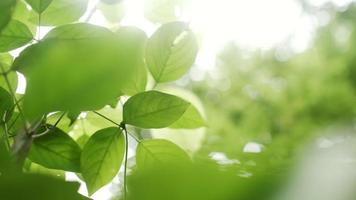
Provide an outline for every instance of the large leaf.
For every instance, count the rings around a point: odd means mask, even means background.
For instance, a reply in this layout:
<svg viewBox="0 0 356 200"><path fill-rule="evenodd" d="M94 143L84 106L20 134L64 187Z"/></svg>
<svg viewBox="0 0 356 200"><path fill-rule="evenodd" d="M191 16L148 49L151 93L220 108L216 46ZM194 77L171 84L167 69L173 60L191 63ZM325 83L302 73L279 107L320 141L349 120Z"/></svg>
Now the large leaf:
<svg viewBox="0 0 356 200"><path fill-rule="evenodd" d="M186 152L179 147L175 144L167 140L159 139L155 139L153 140L145 140L140 142L136 150L136 163L139 168L154 168L155 166L168 165L172 165L177 164L177 165L189 163L190 159Z"/></svg>
<svg viewBox="0 0 356 200"><path fill-rule="evenodd" d="M123 93L131 96L137 93L145 91L147 83L147 76L148 76L145 64L143 61L141 65L132 66L133 76L132 78L125 88L123 88ZM135 27L122 27L116 32L122 37L123 37L127 38L127 42L131 43L135 42L141 46L139 48L142 52L143 55L147 39L145 32Z"/></svg>
<svg viewBox="0 0 356 200"><path fill-rule="evenodd" d="M90 195L112 180L119 170L124 157L125 149L125 140L121 130L115 127L111 127L109 128L103 129L96 132L89 140L84 147L83 152L81 158L81 168L82 174L87 185L88 191Z"/></svg>
<svg viewBox="0 0 356 200"><path fill-rule="evenodd" d="M47 134L40 137L34 139L30 152L29 157L32 161L45 167L53 169L59 169L67 171L80 172L80 158L81 150L79 146L71 137L61 130L57 128L53 128Z"/></svg>
<svg viewBox="0 0 356 200"><path fill-rule="evenodd" d="M27 26L21 22L16 20L11 20L9 23L3 30L0 34L0 52L6 52L20 47L30 42L33 38L33 36L31 32Z"/></svg>
<svg viewBox="0 0 356 200"><path fill-rule="evenodd" d="M147 92L140 93L132 97L124 104L123 119L124 123L132 125L143 128L163 128L168 126L172 124L179 119L190 105L191 104L182 99L176 96L156 91L149 91Z"/></svg>
<svg viewBox="0 0 356 200"><path fill-rule="evenodd" d="M53 0L26 0L27 3L31 5L31 6L37 13L41 13L50 5Z"/></svg>
<svg viewBox="0 0 356 200"><path fill-rule="evenodd" d="M198 49L198 45L196 39L194 35L186 23L178 22L172 22L161 26L151 37L147 42L146 55L146 59L147 65L154 78L158 83L163 82L167 82L176 80L183 76L190 68L193 64L195 60L197 53Z"/></svg>
<svg viewBox="0 0 356 200"><path fill-rule="evenodd" d="M14 105L12 96L4 89L1 86L0 88L0 124L4 123L2 122L7 122L11 117L11 115L13 111Z"/></svg>
<svg viewBox="0 0 356 200"><path fill-rule="evenodd" d="M171 125L170 128L179 128L192 129L201 127L206 125L205 121L197 109L192 105L189 106L189 107L182 116L182 117Z"/></svg>
<svg viewBox="0 0 356 200"><path fill-rule="evenodd" d="M16 3L16 0L1 0L0 3L0 33L2 30L8 23L11 18L11 17L13 10L14 7Z"/></svg>
<svg viewBox="0 0 356 200"><path fill-rule="evenodd" d="M41 24L42 25L50 26L51 25L62 25L68 23L77 21L85 12L87 9L88 0L54 0L54 1L50 3L48 7L40 14ZM32 13L31 20L33 23L38 24L39 20L39 17L37 13Z"/></svg>
<svg viewBox="0 0 356 200"><path fill-rule="evenodd" d="M128 40L126 35L115 34L104 28L88 24L81 23L75 24L65 25L52 30L40 43L33 45L24 50L19 57L15 60L14 67L23 73L26 77L28 81L27 89L24 99L24 109L30 118L37 117L44 113L58 110L75 112L89 110L96 110L107 104L120 95L121 91L130 81L133 74L132 69L137 65L142 65L143 57L139 41L133 40Z"/></svg>

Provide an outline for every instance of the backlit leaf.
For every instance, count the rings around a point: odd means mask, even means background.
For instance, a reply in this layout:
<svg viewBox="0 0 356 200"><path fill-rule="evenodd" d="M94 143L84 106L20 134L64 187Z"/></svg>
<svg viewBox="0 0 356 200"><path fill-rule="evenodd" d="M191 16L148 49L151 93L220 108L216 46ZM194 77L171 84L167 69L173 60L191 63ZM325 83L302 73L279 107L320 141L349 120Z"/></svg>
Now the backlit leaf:
<svg viewBox="0 0 356 200"><path fill-rule="evenodd" d="M172 124L179 119L190 105L191 104L182 99L176 96L156 91L149 91L147 92L140 93L132 97L124 104L123 119L124 123L132 125L143 128L163 128L168 126Z"/></svg>
<svg viewBox="0 0 356 200"><path fill-rule="evenodd" d="M162 25L149 39L147 44L146 53L146 60L148 68L152 74L157 83L163 82L167 82L176 80L182 77L190 68L193 64L195 60L197 53L198 49L198 45L195 37L192 31L189 29L188 24L180 22L173 22L166 24Z"/></svg>
<svg viewBox="0 0 356 200"><path fill-rule="evenodd" d="M15 20L11 20L9 23L3 30L0 34L0 52L6 52L20 47L30 42L33 38L33 36L31 32L26 25L19 21Z"/></svg>
<svg viewBox="0 0 356 200"><path fill-rule="evenodd" d="M120 168L122 161L124 157L125 147L125 140L123 135L120 129L115 127L112 127L104 129L98 131L93 135L91 137L84 147L83 152L81 158L81 168L82 174L87 185L88 191L90 195L111 181L118 172Z"/></svg>
<svg viewBox="0 0 356 200"><path fill-rule="evenodd" d="M37 13L41 13L50 5L53 0L26 0L27 3L31 5L31 6Z"/></svg>

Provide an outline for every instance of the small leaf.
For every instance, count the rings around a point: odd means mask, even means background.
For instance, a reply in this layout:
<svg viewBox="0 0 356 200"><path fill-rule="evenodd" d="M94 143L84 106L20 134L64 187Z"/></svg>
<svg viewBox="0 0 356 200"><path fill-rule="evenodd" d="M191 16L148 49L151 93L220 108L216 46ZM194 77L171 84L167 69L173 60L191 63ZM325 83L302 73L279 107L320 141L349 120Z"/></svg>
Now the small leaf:
<svg viewBox="0 0 356 200"><path fill-rule="evenodd" d="M55 0L49 4L48 8L45 9L41 14L41 25L50 26L61 25L77 21L85 12L87 10L88 0ZM39 17L37 13L32 13L31 19L30 19L34 24L38 24L39 20Z"/></svg>
<svg viewBox="0 0 356 200"><path fill-rule="evenodd" d="M164 23L177 20L180 16L179 17L179 13L177 13L177 10L182 10L184 6L187 1L185 0L145 0L144 3L144 14L147 19L154 23Z"/></svg>
<svg viewBox="0 0 356 200"><path fill-rule="evenodd" d="M51 3L54 0L26 0L26 1L32 8L33 9L38 13L42 13Z"/></svg>
<svg viewBox="0 0 356 200"><path fill-rule="evenodd" d="M170 165L175 165L185 164L190 162L190 158L185 151L175 144L167 140L159 139L153 139L151 140L145 140L139 143L136 152L136 163L138 168L154 168L155 166Z"/></svg>
<svg viewBox="0 0 356 200"><path fill-rule="evenodd" d="M120 129L115 127L110 127L98 131L93 135L91 137L87 143L85 144L81 158L81 168L82 174L87 185L88 191L90 195L111 181L118 172L120 168L122 161L124 157L125 149L125 142L124 137Z"/></svg>
<svg viewBox="0 0 356 200"><path fill-rule="evenodd" d="M80 158L81 150L79 146L71 137L61 130L57 128L53 128L47 134L40 137L34 139L30 152L29 157L32 161L45 167L52 169L58 169L75 172L80 172Z"/></svg>
<svg viewBox="0 0 356 200"><path fill-rule="evenodd" d="M194 35L186 23L178 22L172 22L161 26L149 39L147 44L146 53L146 60L148 68L152 74L157 83L173 81L178 79L184 75L190 68L193 64L195 60L197 53L198 49L198 45L196 39Z"/></svg>
<svg viewBox="0 0 356 200"><path fill-rule="evenodd" d="M122 3L113 1L112 3L110 2L104 2L103 0L98 4L98 8L107 21L111 22L112 23L118 23L122 20L125 15L125 5ZM111 1L113 0L108 0Z"/></svg>
<svg viewBox="0 0 356 200"><path fill-rule="evenodd" d="M140 48L139 41L128 40L126 35L119 35L112 32L105 28L93 25L82 23L61 26L54 29L46 35L42 41L27 48L16 59L13 66L17 70L23 73L26 77L28 82L24 99L24 111L30 118L34 118L46 113L56 111L64 111L73 112L93 110L97 110L110 103L121 94L121 90L129 84L133 76L133 68L137 65L142 65L143 59L143 54Z"/></svg>
<svg viewBox="0 0 356 200"><path fill-rule="evenodd" d="M188 129L192 129L201 127L206 125L205 122L205 121L197 109L192 105L190 105L188 109L185 112L180 119L173 123L169 128L175 128L179 129L181 128Z"/></svg>
<svg viewBox="0 0 356 200"><path fill-rule="evenodd" d="M140 93L132 97L124 104L123 119L124 123L132 125L143 128L163 128L168 126L172 124L179 119L190 105L191 104L182 99L176 96L156 91L149 91L147 92Z"/></svg>
<svg viewBox="0 0 356 200"><path fill-rule="evenodd" d="M9 120L11 117L13 110L14 106L13 105L13 99L11 95L4 89L1 86L0 88L0 124L2 124L5 122L9 121Z"/></svg>
<svg viewBox="0 0 356 200"><path fill-rule="evenodd" d="M20 47L30 42L33 38L33 36L31 32L26 25L19 21L15 20L11 20L9 23L3 30L0 34L0 52L6 52Z"/></svg>

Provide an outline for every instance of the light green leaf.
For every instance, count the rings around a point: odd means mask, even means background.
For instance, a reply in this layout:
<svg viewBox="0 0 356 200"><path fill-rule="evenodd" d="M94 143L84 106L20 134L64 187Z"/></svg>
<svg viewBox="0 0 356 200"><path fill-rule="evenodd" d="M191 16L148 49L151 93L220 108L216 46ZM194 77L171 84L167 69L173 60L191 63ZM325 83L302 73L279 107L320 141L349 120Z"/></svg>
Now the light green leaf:
<svg viewBox="0 0 356 200"><path fill-rule="evenodd" d="M130 98L124 105L123 118L123 123L128 124L143 128L163 128L168 126L172 124L179 119L190 105L191 104L182 99L176 96L156 91L150 91L146 92L140 93Z"/></svg>
<svg viewBox="0 0 356 200"><path fill-rule="evenodd" d="M98 4L98 8L105 18L107 20L112 23L118 23L121 21L125 14L125 5L122 3L118 2L109 2L107 3L103 1L102 1Z"/></svg>
<svg viewBox="0 0 356 200"><path fill-rule="evenodd" d="M182 77L190 68L193 64L195 60L197 53L198 49L198 45L195 36L186 23L178 22L172 22L161 26L149 39L147 43L146 54L146 60L148 68L152 74L157 83L173 81L178 79Z"/></svg>
<svg viewBox="0 0 356 200"><path fill-rule="evenodd" d="M4 73L5 72L11 69L11 66L13 62L13 60L12 56L8 53L0 53L0 72ZM12 91L16 91L17 85L18 77L15 71L12 71L7 74L12 90ZM4 88L5 89L9 92L10 92L10 90L6 81L4 77L5 76L0 76L0 87Z"/></svg>
<svg viewBox="0 0 356 200"><path fill-rule="evenodd" d="M26 0L26 1L32 8L33 9L38 13L42 13L51 3L54 0Z"/></svg>
<svg viewBox="0 0 356 200"><path fill-rule="evenodd" d="M37 25L30 22L30 14L34 12L36 11L34 11L29 9L26 3L23 2L25 1L17 1L17 3L14 9L13 16L12 14L12 19L19 21L23 23L29 28L32 33L34 36L37 30Z"/></svg>
<svg viewBox="0 0 356 200"><path fill-rule="evenodd" d="M12 106L14 105L12 96L4 89L1 86L0 89L0 124L4 123L2 122L7 122L11 117L13 110L14 107Z"/></svg>
<svg viewBox="0 0 356 200"><path fill-rule="evenodd" d="M175 144L167 140L159 139L153 139L151 140L145 140L139 143L136 152L136 163L138 168L154 168L155 166L170 165L175 165L186 164L190 162L190 159L186 152Z"/></svg>
<svg viewBox="0 0 356 200"><path fill-rule="evenodd" d="M26 76L28 83L24 100L24 110L29 118L37 117L44 113L55 111L67 111L74 112L99 109L110 102L121 94L121 90L129 84L133 76L132 68L138 65L142 65L143 57L141 49L138 41L128 40L126 35L120 35L113 33L105 28L88 24L80 23L61 26L54 29L46 35L42 42L33 45L24 50L14 63L14 68L20 71Z"/></svg>
<svg viewBox="0 0 356 200"><path fill-rule="evenodd" d="M79 146L71 137L61 130L57 128L52 128L52 130L46 134L40 137L34 139L30 152L29 157L32 161L45 167L52 169L59 169L67 171L80 172L80 158L81 150Z"/></svg>
<svg viewBox="0 0 356 200"><path fill-rule="evenodd" d="M41 25L48 26L62 25L65 24L77 21L85 12L87 9L88 0L54 0L48 7L48 8L41 13ZM39 17L37 13L32 13L30 19L34 24L38 24L39 20Z"/></svg>
<svg viewBox="0 0 356 200"><path fill-rule="evenodd" d="M11 18L11 17L13 10L14 7L16 3L16 0L1 0L0 3L0 32L8 23Z"/></svg>
<svg viewBox="0 0 356 200"><path fill-rule="evenodd" d="M118 172L120 168L122 161L124 157L125 149L125 140L123 135L120 129L115 127L111 127L109 128L103 129L96 132L89 140L84 147L83 152L81 158L81 168L82 174L87 185L88 191L90 195L111 181Z"/></svg>
<svg viewBox="0 0 356 200"><path fill-rule="evenodd" d="M178 9L182 10L186 4L186 0L145 0L144 9L144 14L146 18L154 23L164 23L173 21L178 20L180 16L178 15L181 13L176 13Z"/></svg>
<svg viewBox="0 0 356 200"><path fill-rule="evenodd" d="M198 128L206 125L205 122L205 121L197 109L192 105L190 105L188 109L185 112L180 119L173 123L169 128L175 128L180 129L178 128L191 129Z"/></svg>
<svg viewBox="0 0 356 200"><path fill-rule="evenodd" d="M147 82L147 78L148 76L145 64L146 63L142 62L142 65L138 65L132 66L133 76L132 80L130 80L130 81L125 88L122 89L123 93L131 96L136 94L140 92L144 92L146 88ZM117 34L121 35L123 37L127 38L128 42L132 43L135 41L140 45L139 49L141 50L143 56L147 38L145 32L135 27L131 27L127 26L129 27L121 27L117 32Z"/></svg>
<svg viewBox="0 0 356 200"><path fill-rule="evenodd" d="M30 42L33 38L33 36L31 32L26 25L19 21L15 20L11 20L9 23L3 30L0 34L0 52L6 52L20 47Z"/></svg>

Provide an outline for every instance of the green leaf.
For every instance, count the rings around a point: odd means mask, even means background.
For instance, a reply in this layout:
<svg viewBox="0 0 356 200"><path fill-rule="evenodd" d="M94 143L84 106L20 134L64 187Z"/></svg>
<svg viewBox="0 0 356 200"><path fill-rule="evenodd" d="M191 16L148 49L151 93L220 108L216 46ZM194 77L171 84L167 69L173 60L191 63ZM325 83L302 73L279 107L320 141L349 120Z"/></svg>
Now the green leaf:
<svg viewBox="0 0 356 200"><path fill-rule="evenodd" d="M147 82L147 78L148 76L145 64L143 61L142 64L133 66L132 65L133 77L124 89L123 87L123 93L131 96L136 94L140 92L144 92L146 88ZM146 33L136 27L132 27L126 26L128 27L121 27L117 32L121 37L125 37L129 43L134 43L134 41L139 44L139 48L143 56L147 38Z"/></svg>
<svg viewBox="0 0 356 200"><path fill-rule="evenodd" d="M145 0L144 9L144 14L146 18L154 23L164 23L177 20L180 17L176 11L178 9L182 10L186 2L186 0Z"/></svg>
<svg viewBox="0 0 356 200"><path fill-rule="evenodd" d="M0 72L4 73L5 72L11 69L11 66L13 62L13 60L12 56L8 53L0 53ZM15 71L12 71L7 74L11 87L12 91L16 91L18 81L18 77ZM6 81L4 77L5 76L0 76L0 87L2 87L8 91L10 92L10 90Z"/></svg>
<svg viewBox="0 0 356 200"><path fill-rule="evenodd" d="M98 4L98 8L105 18L107 20L112 23L118 23L122 20L125 15L125 6L123 3L119 2L106 2L102 1Z"/></svg>
<svg viewBox="0 0 356 200"><path fill-rule="evenodd" d="M202 127L206 125L205 122L205 121L197 109L192 105L189 106L189 107L182 116L182 117L170 126L168 127L171 128L177 128L177 129L181 128L188 129L192 129Z"/></svg>
<svg viewBox="0 0 356 200"><path fill-rule="evenodd" d="M74 112L99 109L113 100L121 94L121 90L129 84L133 76L132 68L138 65L142 65L143 57L139 42L128 40L126 35L120 35L113 33L105 28L88 24L80 23L61 26L56 28L49 32L41 42L33 45L24 50L14 63L14 68L23 73L28 79L26 93L24 97L24 110L29 118L37 117L44 113L55 111L65 111Z"/></svg>
<svg viewBox="0 0 356 200"><path fill-rule="evenodd" d="M48 8L41 13L41 25L50 26L54 26L61 25L77 21L85 12L87 9L88 0L54 0L48 7ZM31 20L34 24L38 24L39 20L39 17L37 13L32 13L30 21Z"/></svg>
<svg viewBox="0 0 356 200"><path fill-rule="evenodd" d="M83 152L81 158L81 168L82 174L87 185L88 191L90 195L111 181L118 172L120 168L122 161L124 157L125 149L125 140L121 130L116 127L110 127L97 131L89 140L84 147Z"/></svg>
<svg viewBox="0 0 356 200"><path fill-rule="evenodd" d="M11 20L9 23L3 30L0 34L0 52L6 52L20 47L30 42L33 38L33 36L31 32L26 25L19 21L15 20Z"/></svg>
<svg viewBox="0 0 356 200"><path fill-rule="evenodd" d="M140 142L136 150L136 163L138 168L154 168L155 166L170 165L175 165L186 164L190 162L190 158L185 151L175 144L167 140L159 139L153 139L151 140L145 140Z"/></svg>
<svg viewBox="0 0 356 200"><path fill-rule="evenodd" d="M26 1L32 8L33 9L38 13L42 13L51 3L54 0L26 0Z"/></svg>
<svg viewBox="0 0 356 200"><path fill-rule="evenodd" d="M14 107L13 100L12 96L4 89L1 86L0 88L0 124L4 123L2 122L7 122L11 117L13 110Z"/></svg>
<svg viewBox="0 0 356 200"><path fill-rule="evenodd" d="M40 137L34 139L30 152L29 157L33 162L41 165L48 168L53 169L58 169L68 171L76 172L80 172L80 158L81 150L78 144L67 134L61 130L57 128L53 128L48 133Z"/></svg>
<svg viewBox="0 0 356 200"><path fill-rule="evenodd" d="M11 17L13 10L14 7L16 3L16 0L1 0L0 3L0 33L5 26L6 28L6 26L11 18Z"/></svg>
<svg viewBox="0 0 356 200"><path fill-rule="evenodd" d="M132 125L143 128L162 128L167 127L172 124L179 119L190 105L191 104L182 99L176 96L156 91L149 91L147 92L140 93L132 97L124 104L123 119L124 123Z"/></svg>
<svg viewBox="0 0 356 200"><path fill-rule="evenodd" d="M161 26L149 39L147 43L146 54L146 59L147 65L149 69L157 83L173 81L178 79L182 77L190 68L193 64L195 60L197 53L198 49L198 45L195 37L193 33L189 28L187 24L182 22L172 22Z"/></svg>

